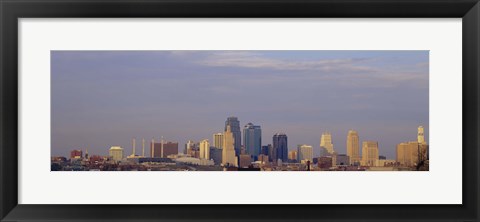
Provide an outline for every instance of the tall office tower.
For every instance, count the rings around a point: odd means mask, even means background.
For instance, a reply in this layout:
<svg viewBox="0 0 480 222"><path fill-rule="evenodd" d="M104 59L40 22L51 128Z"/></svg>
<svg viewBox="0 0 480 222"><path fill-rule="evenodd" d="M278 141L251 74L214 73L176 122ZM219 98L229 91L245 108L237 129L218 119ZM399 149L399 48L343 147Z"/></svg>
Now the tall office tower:
<svg viewBox="0 0 480 222"><path fill-rule="evenodd" d="M193 156L192 153L192 152L194 148L195 144L192 140L188 140L186 144L185 145L185 154L188 154Z"/></svg>
<svg viewBox="0 0 480 222"><path fill-rule="evenodd" d="M417 139L418 143L422 144L426 144L424 136L424 130L423 126L419 126L418 129Z"/></svg>
<svg viewBox="0 0 480 222"><path fill-rule="evenodd" d="M312 146L303 144L304 145L298 145L297 148L297 158L298 162L307 161L313 162L313 148Z"/></svg>
<svg viewBox="0 0 480 222"><path fill-rule="evenodd" d="M234 140L233 133L232 133L230 125L227 125L227 128L224 134L224 140L222 152L222 164L225 165L229 164L231 166L236 166L236 158L234 146Z"/></svg>
<svg viewBox="0 0 480 222"><path fill-rule="evenodd" d="M283 161L281 162L287 162L288 160L288 142L287 135L283 133L278 133L273 136L273 152L275 152L273 161L277 161L279 159Z"/></svg>
<svg viewBox="0 0 480 222"><path fill-rule="evenodd" d="M200 142L200 159L210 159L210 144L208 140L209 139L205 139L201 141Z"/></svg>
<svg viewBox="0 0 480 222"><path fill-rule="evenodd" d="M225 122L225 131L227 130L227 126L229 125L233 134L234 141L234 145L235 155L240 155L241 151L241 136L240 123L237 117L228 117L226 121Z"/></svg>
<svg viewBox="0 0 480 222"><path fill-rule="evenodd" d="M112 146L109 150L109 156L115 161L119 161L123 159L123 148L122 148L119 146Z"/></svg>
<svg viewBox="0 0 480 222"><path fill-rule="evenodd" d="M362 144L362 165L365 166L375 166L378 159L379 159L379 155L378 142L374 141L364 141Z"/></svg>
<svg viewBox="0 0 480 222"><path fill-rule="evenodd" d="M345 164L351 165L352 164L359 163L360 161L360 156L359 141L359 137L357 132L353 130L349 130L348 132L346 144L347 151L347 155L349 158L350 162Z"/></svg>
<svg viewBox="0 0 480 222"><path fill-rule="evenodd" d="M251 123L248 123L244 128L243 132L245 149L247 154L254 156L254 161L257 158L261 151L261 128L260 126L256 126Z"/></svg>
<svg viewBox="0 0 480 222"><path fill-rule="evenodd" d="M396 161L402 165L403 166L411 167L415 166L423 160L427 160L428 145L420 143L417 141L409 141L411 142L407 142L401 143L397 145L396 156Z"/></svg>
<svg viewBox="0 0 480 222"><path fill-rule="evenodd" d="M223 133L216 133L214 134L213 135L213 142L214 142L213 146L219 149L222 149L223 147L223 137L224 139Z"/></svg>
<svg viewBox="0 0 480 222"><path fill-rule="evenodd" d="M322 147L326 149L329 154L333 154L334 150L331 135L332 134L328 132L324 132L321 136L320 147Z"/></svg>

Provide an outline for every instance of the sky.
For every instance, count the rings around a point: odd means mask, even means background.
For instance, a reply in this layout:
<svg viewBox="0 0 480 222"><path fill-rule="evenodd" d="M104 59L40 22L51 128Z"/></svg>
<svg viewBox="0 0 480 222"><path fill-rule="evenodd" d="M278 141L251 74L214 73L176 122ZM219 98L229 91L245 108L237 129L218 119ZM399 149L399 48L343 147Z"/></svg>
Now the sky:
<svg viewBox="0 0 480 222"><path fill-rule="evenodd" d="M137 154L141 154L141 141L144 137L147 144L153 137L158 142L162 136L165 140L178 142L180 152L188 140L199 141L206 138L212 142L213 134L223 131L226 118L230 116L238 117L242 129L249 122L262 127L262 145L271 144L273 135L278 132L287 133L289 150L295 150L298 144L308 144L314 146L314 154L318 155L321 134L326 131L331 133L335 151L340 154L346 154L346 137L350 129L358 131L360 142L368 140L379 141L379 154L395 160L395 150L398 143L417 140L417 126L424 125L427 144L429 129L429 51L315 51L311 50L241 51L197 51L51 51L51 86L52 156L68 156L72 149L87 149L90 155L107 155L111 146L122 146L128 156L132 151L132 138L136 138Z"/></svg>

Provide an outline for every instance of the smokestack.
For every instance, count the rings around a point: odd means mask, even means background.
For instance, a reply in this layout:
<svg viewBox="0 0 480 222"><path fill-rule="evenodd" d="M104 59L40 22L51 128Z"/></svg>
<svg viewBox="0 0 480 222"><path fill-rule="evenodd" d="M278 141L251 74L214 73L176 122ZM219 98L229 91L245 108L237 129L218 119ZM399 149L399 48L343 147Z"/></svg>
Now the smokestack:
<svg viewBox="0 0 480 222"><path fill-rule="evenodd" d="M145 157L145 140L146 139L142 138L142 157Z"/></svg>
<svg viewBox="0 0 480 222"><path fill-rule="evenodd" d="M154 155L154 138L152 138L151 143L151 156L153 159Z"/></svg>
<svg viewBox="0 0 480 222"><path fill-rule="evenodd" d="M162 135L161 138L161 155L159 155L163 158L164 157L163 154L163 146L164 140Z"/></svg>
<svg viewBox="0 0 480 222"><path fill-rule="evenodd" d="M133 158L134 157L136 153L135 150L135 148L136 142L134 137L132 140L132 148L133 146L132 153Z"/></svg>

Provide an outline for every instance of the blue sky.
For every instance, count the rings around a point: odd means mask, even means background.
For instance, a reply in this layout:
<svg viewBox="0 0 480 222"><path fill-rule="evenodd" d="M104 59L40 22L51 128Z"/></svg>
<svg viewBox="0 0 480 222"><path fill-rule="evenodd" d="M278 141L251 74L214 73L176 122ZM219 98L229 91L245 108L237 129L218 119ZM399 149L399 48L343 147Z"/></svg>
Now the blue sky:
<svg viewBox="0 0 480 222"><path fill-rule="evenodd" d="M318 154L321 132L331 131L335 150L344 154L348 129L358 130L360 141L374 140L379 142L380 154L395 159L395 145L401 142L416 140L416 130L419 125L424 125L428 143L428 75L428 51L51 51L52 95L52 155L67 155L71 149L88 149L90 154L106 155L110 146L121 145L130 154L132 137L137 138L137 151L142 138L159 140L161 136L170 141L177 141L181 150L187 140L212 139L212 134L223 130L225 120L229 116L238 116L242 127L249 122L262 126L262 141L264 145L271 143L273 134L277 132L287 133L290 149L296 149L297 144L311 144Z"/></svg>

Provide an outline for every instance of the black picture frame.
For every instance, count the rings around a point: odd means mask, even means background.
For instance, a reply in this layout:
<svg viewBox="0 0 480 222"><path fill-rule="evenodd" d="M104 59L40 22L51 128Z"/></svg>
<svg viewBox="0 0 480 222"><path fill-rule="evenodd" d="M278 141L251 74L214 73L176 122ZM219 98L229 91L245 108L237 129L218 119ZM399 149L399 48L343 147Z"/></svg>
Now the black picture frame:
<svg viewBox="0 0 480 222"><path fill-rule="evenodd" d="M479 221L479 186L479 100L480 6L477 0L279 0L120 0L116 1L102 0L0 0L1 29L0 90L0 217L2 221L160 221L261 221L265 220L278 221L427 221ZM18 66L18 18L123 18L125 17L201 17L224 18L230 17L289 18L298 17L309 18L313 17L382 18L462 18L463 70L462 79L463 107L463 172L463 204L459 205L213 205L18 205L18 198Z"/></svg>

